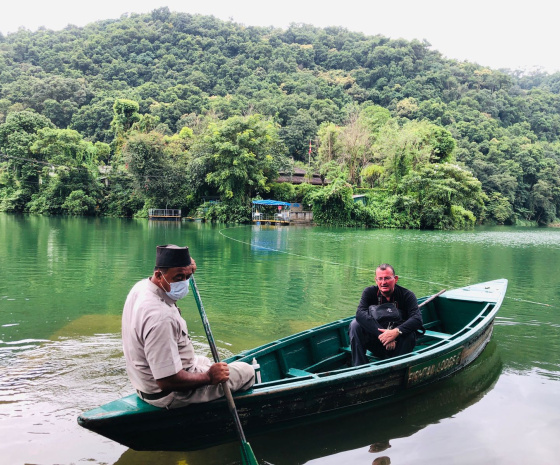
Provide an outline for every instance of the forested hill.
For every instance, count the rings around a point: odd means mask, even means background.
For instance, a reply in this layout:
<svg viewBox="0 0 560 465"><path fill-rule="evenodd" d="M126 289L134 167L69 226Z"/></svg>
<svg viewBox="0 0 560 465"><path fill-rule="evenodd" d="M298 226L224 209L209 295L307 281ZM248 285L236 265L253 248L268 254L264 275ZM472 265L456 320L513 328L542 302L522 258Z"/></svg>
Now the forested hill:
<svg viewBox="0 0 560 465"><path fill-rule="evenodd" d="M362 224L419 227L455 227L441 219L460 209L460 216L504 223L526 220L547 224L556 220L560 206L560 74L519 75L444 58L426 42L398 40L352 32L339 27L321 28L296 23L286 30L246 26L206 16L173 13L163 7L151 13L98 22L82 28L71 26L56 32L43 29L0 36L0 152L4 154L0 180L1 210L96 214L132 214L141 209L166 202L192 209L212 193L224 200L269 192L271 178L292 159L311 165L334 183L341 178L354 188L367 187L384 193L385 208L410 216L416 205L437 204L435 210L425 212L409 224L384 222L380 211L349 215ZM216 135L258 128L267 152L253 179L250 175L244 192L236 191L237 182L209 154L224 146ZM56 204L55 167L60 179L68 175L69 166L113 165L111 188L100 183L98 170L76 170L80 176ZM163 179L181 181L176 173L154 174L138 158L141 151L156 150L159 164L184 167L190 191ZM283 192L272 186L276 196L302 196L302 192ZM44 163L32 169L30 159ZM418 178L432 180L426 186ZM43 173L50 164L50 177ZM76 203L67 203L71 193Z"/></svg>

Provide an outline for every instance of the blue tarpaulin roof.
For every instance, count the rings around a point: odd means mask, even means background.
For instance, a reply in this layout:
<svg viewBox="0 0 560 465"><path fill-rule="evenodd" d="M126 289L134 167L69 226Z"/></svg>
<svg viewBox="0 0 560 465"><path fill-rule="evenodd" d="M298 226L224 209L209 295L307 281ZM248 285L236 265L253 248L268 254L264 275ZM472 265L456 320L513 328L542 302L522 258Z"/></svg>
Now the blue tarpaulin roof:
<svg viewBox="0 0 560 465"><path fill-rule="evenodd" d="M252 202L253 204L262 205L266 205L277 206L279 205L284 206L288 206L292 205L288 202L279 201L275 200L253 200Z"/></svg>

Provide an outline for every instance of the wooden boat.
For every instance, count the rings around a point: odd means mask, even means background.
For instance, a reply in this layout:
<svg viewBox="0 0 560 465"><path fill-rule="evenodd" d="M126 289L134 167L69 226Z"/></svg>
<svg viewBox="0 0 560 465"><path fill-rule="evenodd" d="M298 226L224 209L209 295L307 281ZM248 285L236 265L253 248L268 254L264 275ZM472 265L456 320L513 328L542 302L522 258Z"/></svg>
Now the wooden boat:
<svg viewBox="0 0 560 465"><path fill-rule="evenodd" d="M429 296L421 299L423 320L427 332L420 337L413 353L384 360L372 358L369 364L357 367L348 366L350 357L348 327L353 317L346 318L299 333L241 353L224 361L240 360L251 364L255 360L260 366L261 381L248 391L235 394L235 402L245 432L250 439L252 434L329 416L344 414L411 395L427 385L449 376L473 362L480 354L491 338L494 319L503 301L507 287L507 280L500 279L448 291L431 300ZM170 410L156 408L146 403L133 394L82 414L78 419L79 425L136 450L194 450L236 439L235 429L224 399Z"/></svg>

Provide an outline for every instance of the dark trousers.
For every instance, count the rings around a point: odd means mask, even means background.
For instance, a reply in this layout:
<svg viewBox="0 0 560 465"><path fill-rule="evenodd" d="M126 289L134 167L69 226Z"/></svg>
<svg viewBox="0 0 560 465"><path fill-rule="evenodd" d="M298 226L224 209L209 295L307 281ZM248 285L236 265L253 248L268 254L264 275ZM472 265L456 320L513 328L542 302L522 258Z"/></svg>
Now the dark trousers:
<svg viewBox="0 0 560 465"><path fill-rule="evenodd" d="M390 351L385 348L378 338L381 333L376 329L372 328L377 334L365 328L354 319L351 323L349 329L350 343L352 355L352 365L357 366L369 363L366 353L368 349L376 358L383 359L394 357L412 352L416 343L416 333L412 333L399 335L395 341L396 345L395 349Z"/></svg>

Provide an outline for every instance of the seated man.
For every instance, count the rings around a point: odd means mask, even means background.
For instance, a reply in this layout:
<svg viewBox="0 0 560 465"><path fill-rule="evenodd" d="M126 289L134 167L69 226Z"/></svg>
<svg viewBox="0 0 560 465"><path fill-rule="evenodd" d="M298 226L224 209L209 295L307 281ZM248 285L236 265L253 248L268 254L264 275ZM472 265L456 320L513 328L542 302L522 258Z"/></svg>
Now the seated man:
<svg viewBox="0 0 560 465"><path fill-rule="evenodd" d="M194 403L206 402L224 396L222 383L227 382L232 391L249 389L253 384L255 377L253 366L242 362L224 363L212 363L207 357L195 355L193 346L188 333L186 322L181 316L176 301L186 296L189 289L189 279L196 269L196 264L190 257L188 247L180 247L173 245L157 246L155 268L152 276L135 284L125 302L122 319L122 329L123 347L128 375L139 396L147 402L158 407L175 408Z"/></svg>
<svg viewBox="0 0 560 465"><path fill-rule="evenodd" d="M412 352L416 343L416 331L422 329L422 317L418 306L417 299L413 292L397 285L398 278L392 266L387 264L377 266L376 273L376 280L377 286L370 286L364 290L357 310L356 317L350 324L349 332L352 355L352 365L357 366L369 363L365 350L370 350L375 357L384 359ZM392 302L401 313L402 322L396 327L391 329L383 329L373 316L369 309L370 305L379 305Z"/></svg>

